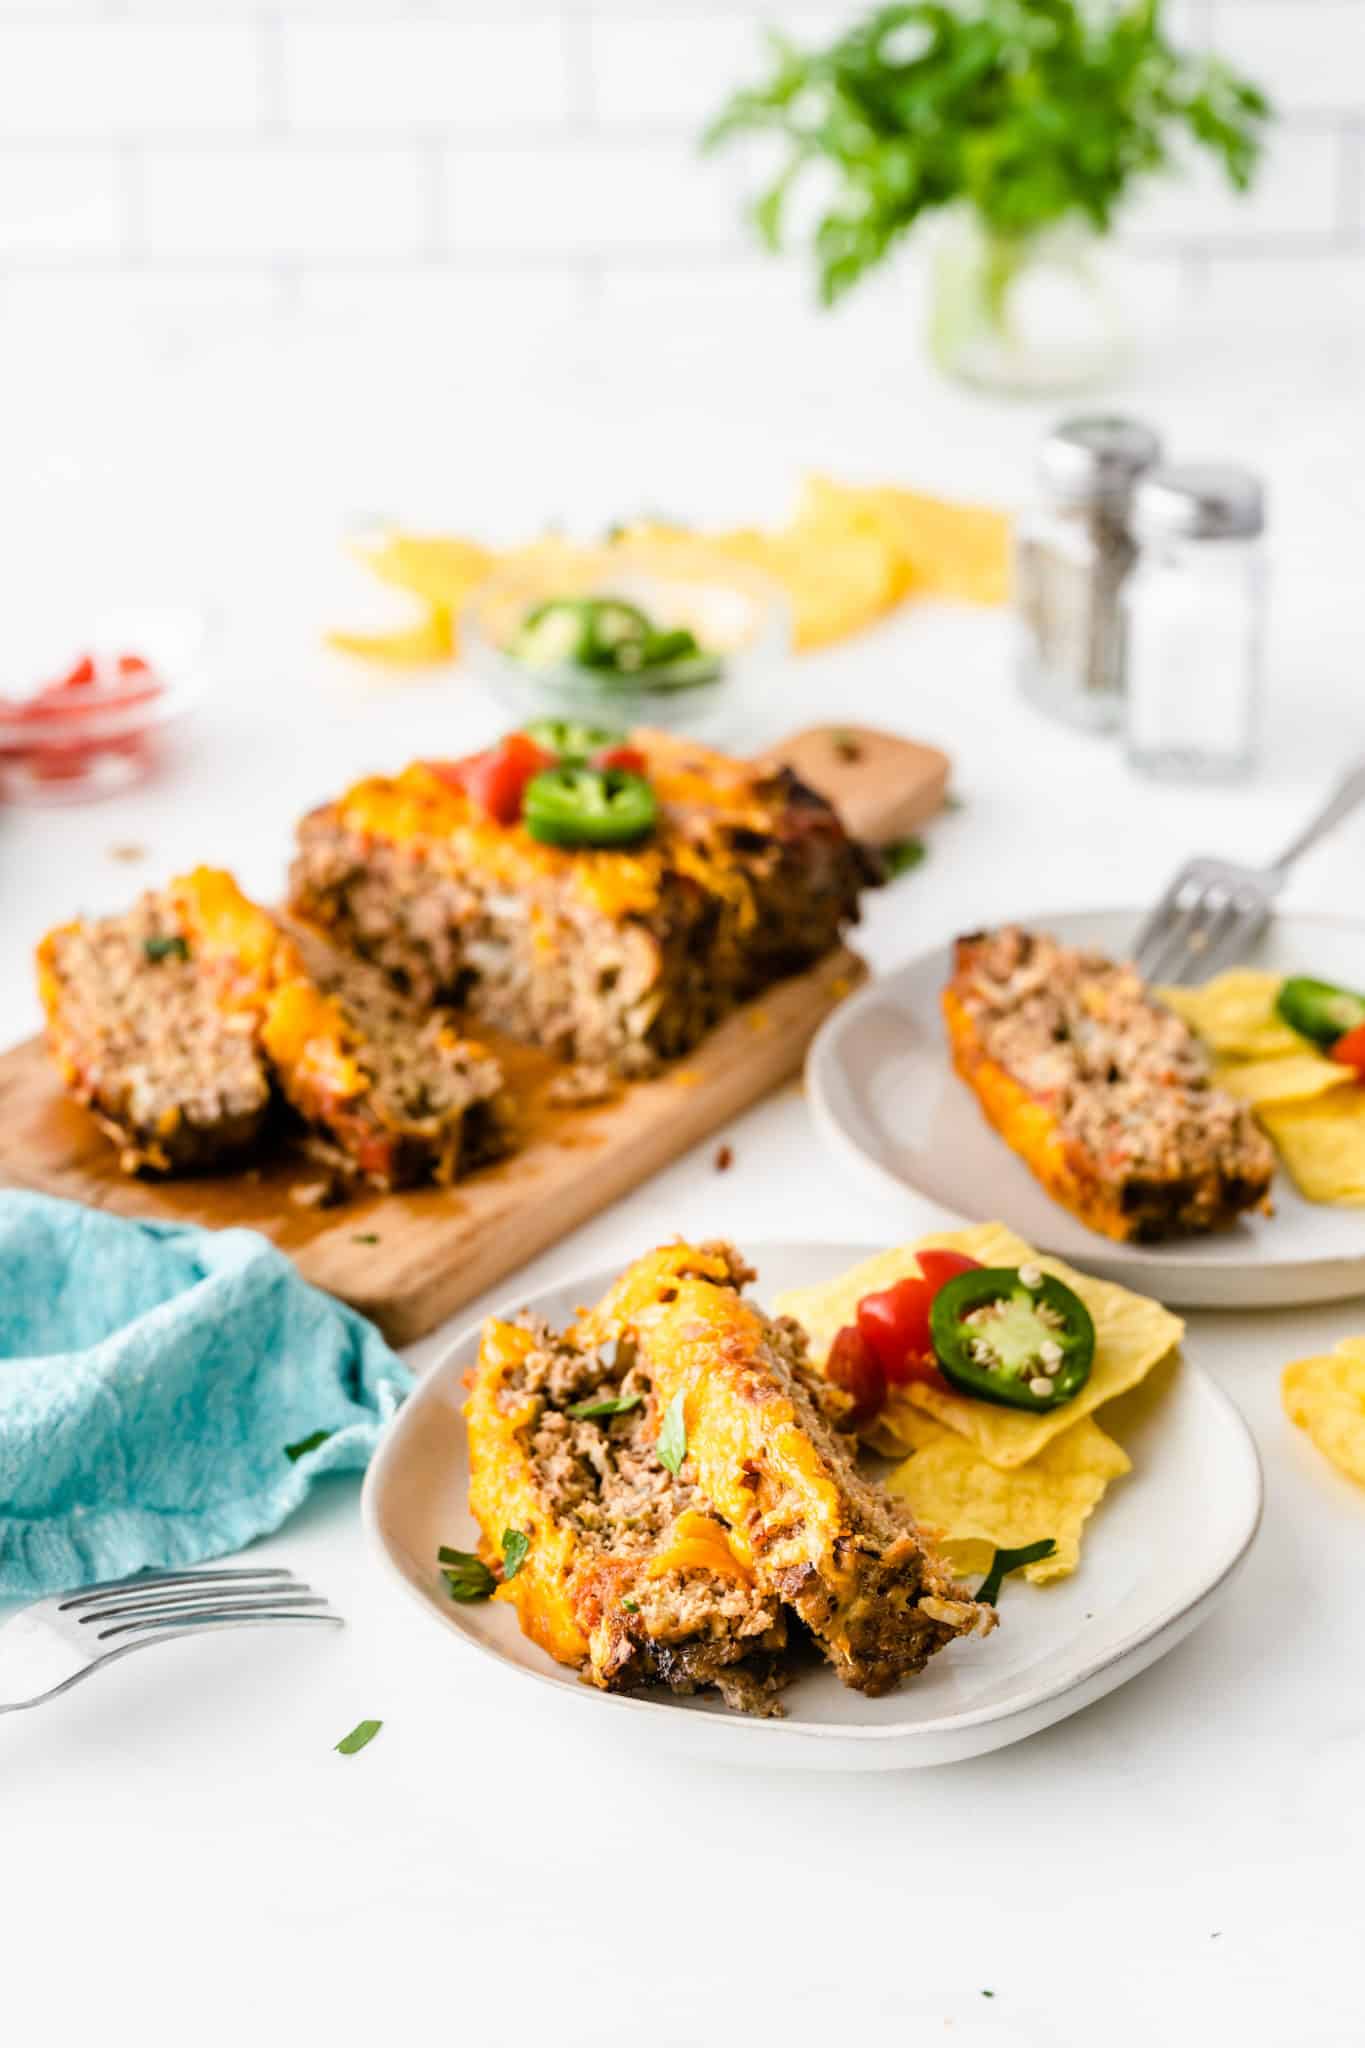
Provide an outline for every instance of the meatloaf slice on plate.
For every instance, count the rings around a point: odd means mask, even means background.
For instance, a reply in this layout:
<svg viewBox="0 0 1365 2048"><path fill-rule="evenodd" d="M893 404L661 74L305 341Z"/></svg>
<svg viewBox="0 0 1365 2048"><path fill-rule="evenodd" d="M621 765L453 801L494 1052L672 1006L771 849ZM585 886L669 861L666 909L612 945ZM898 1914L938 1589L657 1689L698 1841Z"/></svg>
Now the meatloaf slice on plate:
<svg viewBox="0 0 1365 2048"><path fill-rule="evenodd" d="M1274 1151L1246 1105L1213 1081L1209 1058L1188 1025L1148 993L1133 967L1013 926L959 938L943 1006L954 1066L976 1095L987 1117L1055 1199L1093 1229L1117 1241L1148 1240L1207 1231L1267 1202L1274 1169Z"/></svg>
<svg viewBox="0 0 1365 2048"><path fill-rule="evenodd" d="M847 1404L808 1364L804 1335L795 1324L767 1316L740 1291L752 1274L729 1246L674 1243L640 1258L577 1328L579 1341L596 1346L613 1339L632 1347L661 1413L672 1407L686 1441L685 1473L729 1530L729 1542L763 1594L778 1597L806 1627L844 1684L870 1694L884 1693L957 1636L993 1626L994 1611L973 1601L904 1507L856 1469L856 1442L835 1427Z"/></svg>
<svg viewBox="0 0 1365 2048"><path fill-rule="evenodd" d="M376 1187L387 1188L430 1181L445 1185L510 1148L511 1120L500 1064L486 1048L463 1037L449 1011L423 1008L398 993L380 970L336 948L324 937L295 921L284 928L277 960L277 982L268 999L262 1041L285 1096L300 1115L328 1139L345 1165Z"/></svg>
<svg viewBox="0 0 1365 2048"><path fill-rule="evenodd" d="M827 802L783 770L738 761L673 736L649 731L631 734L658 802L658 822L646 839L617 849L540 844L520 823L496 823L439 763L416 763L396 778L370 778L302 820L291 897L297 913L380 965L415 997L454 1001L477 1022L576 1061L608 1064L623 1073L642 1073L690 1048L737 1004L831 951L858 914L858 894L875 870Z"/></svg>
<svg viewBox="0 0 1365 2048"><path fill-rule="evenodd" d="M731 1707L758 1712L779 1712L773 1697L790 1675L789 1630L779 1598L758 1586L752 1566L736 1553L725 1525L700 1498L690 1476L675 1473L657 1456L658 1403L626 1343L599 1352L529 1319L486 1325L467 1407L471 1477L469 1502L482 1532L481 1552L491 1567L503 1560L505 1537L514 1530L527 1539L526 1558L495 1596L514 1605L523 1631L551 1655L603 1690L626 1691L660 1683L683 1695L714 1688Z"/></svg>
<svg viewBox="0 0 1365 2048"><path fill-rule="evenodd" d="M251 1150L262 1130L270 1104L270 1078L260 1039L263 1001L269 981L269 956L226 958L204 942L193 877L162 891L147 893L127 914L66 924L46 935L38 950L38 975L51 1049L70 1093L90 1108L119 1148L124 1171L184 1172L218 1165Z"/></svg>

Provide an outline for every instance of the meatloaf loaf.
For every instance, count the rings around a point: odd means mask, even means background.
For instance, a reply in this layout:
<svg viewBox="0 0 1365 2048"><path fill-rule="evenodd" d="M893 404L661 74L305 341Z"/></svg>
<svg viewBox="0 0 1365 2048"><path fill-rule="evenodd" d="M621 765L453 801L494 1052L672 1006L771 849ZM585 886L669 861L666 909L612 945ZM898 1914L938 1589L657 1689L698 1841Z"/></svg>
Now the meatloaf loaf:
<svg viewBox="0 0 1365 2048"><path fill-rule="evenodd" d="M184 1172L216 1165L250 1151L261 1135L271 1100L271 1081L261 1042L262 1006L270 984L271 950L223 954L201 943L204 907L196 877L187 877L160 892L149 892L125 915L71 922L48 933L38 948L38 984L47 1019L49 1045L70 1093L89 1108L119 1148L124 1171Z"/></svg>
<svg viewBox="0 0 1365 2048"><path fill-rule="evenodd" d="M660 1679L683 1691L711 1683L733 1704L759 1706L790 1675L795 1647L812 1637L844 1683L870 1693L884 1692L954 1637L993 1620L954 1580L903 1506L855 1470L855 1443L837 1428L849 1404L810 1367L797 1326L771 1320L741 1295L749 1271L728 1246L675 1244L645 1256L565 1337L520 1325L488 1326L468 1408L472 1506L491 1564L509 1527L530 1539L526 1561L500 1594L515 1603L523 1629L553 1655L604 1687L624 1687Z"/></svg>
<svg viewBox="0 0 1365 2048"><path fill-rule="evenodd" d="M509 1124L499 1065L483 1048L461 1037L448 1013L422 1009L397 994L382 974L299 925L284 925L244 896L229 873L201 867L142 900L128 915L66 926L47 936L39 950L39 975L52 1046L69 1087L117 1137L125 1170L183 1171L213 1165L249 1151L261 1137L273 1092L285 1098L348 1171L378 1187L452 1178L506 1148Z"/></svg>
<svg viewBox="0 0 1365 2048"><path fill-rule="evenodd" d="M303 819L291 878L294 910L381 966L418 1000L452 1000L479 1023L571 1058L638 1074L689 1048L738 1003L828 952L857 915L859 890L876 872L829 805L784 769L760 769L661 733L632 734L658 802L659 818L648 838L626 849L569 848L537 842L521 823L497 824L436 764L415 764L394 779L371 778Z"/></svg>
<svg viewBox="0 0 1365 2048"><path fill-rule="evenodd" d="M1146 1240L1207 1231L1267 1202L1275 1154L1244 1103L1213 1083L1207 1055L1186 1023L1149 995L1134 968L1013 926L958 939L953 976L942 996L955 1069L974 1091L987 1117L1054 1198L1092 1228L1114 1240Z"/></svg>

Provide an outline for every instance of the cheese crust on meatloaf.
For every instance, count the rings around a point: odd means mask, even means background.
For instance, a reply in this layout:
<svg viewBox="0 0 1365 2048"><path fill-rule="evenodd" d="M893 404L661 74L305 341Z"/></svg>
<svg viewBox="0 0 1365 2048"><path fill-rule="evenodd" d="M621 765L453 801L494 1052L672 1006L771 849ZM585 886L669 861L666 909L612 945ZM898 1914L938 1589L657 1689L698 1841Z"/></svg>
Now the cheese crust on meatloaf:
<svg viewBox="0 0 1365 2048"><path fill-rule="evenodd" d="M1094 1230L1116 1241L1149 1240L1208 1231L1268 1202L1275 1153L1245 1104L1213 1082L1208 1057L1188 1025L1149 995L1134 968L1012 926L958 939L952 977L941 998L954 1065L993 1125L1054 1199Z"/></svg>
<svg viewBox="0 0 1365 2048"><path fill-rule="evenodd" d="M383 975L300 926L285 926L243 894L229 873L202 867L147 896L126 916L62 926L39 947L39 979L51 1044L70 1091L93 1109L120 1144L124 1169L172 1172L206 1167L249 1151L262 1136L273 1093L286 1099L346 1169L381 1189L426 1179L447 1180L507 1148L509 1117L499 1064L484 1048L461 1037L448 1013L422 1009L396 993Z"/></svg>
<svg viewBox="0 0 1365 2048"><path fill-rule="evenodd" d="M415 763L395 778L370 778L303 819L291 878L294 911L382 967L419 1000L452 1001L477 1022L576 1061L605 1063L624 1073L642 1073L690 1048L737 1004L831 951L857 915L859 889L875 878L875 864L845 831L832 807L785 770L746 764L666 733L632 733L659 805L658 823L648 837L625 849L569 848L540 843L520 824L497 824L434 764Z"/></svg>
<svg viewBox="0 0 1365 2048"><path fill-rule="evenodd" d="M700 1667L725 1694L739 1682L769 1690L789 1674L783 1646L810 1635L846 1685L874 1694L886 1691L956 1636L992 1625L994 1616L959 1585L904 1506L856 1471L856 1443L836 1427L848 1404L809 1364L797 1326L772 1320L741 1295L750 1272L729 1246L674 1244L646 1255L559 1343L501 1323L488 1327L468 1409L472 1505L491 1564L506 1528L519 1528L530 1540L526 1562L499 1594L516 1605L523 1629L547 1651L603 1686L677 1680L659 1649L682 1611L697 1632L677 1648L685 1681ZM560 1371L567 1391L636 1395L640 1405L598 1424L602 1436L619 1435L640 1477L618 1503L594 1442L573 1435L582 1423L551 1411L544 1390ZM663 1418L680 1410L685 1450L675 1477L658 1455ZM640 1512L641 1493L668 1503L658 1515ZM535 1391L525 1390L528 1356L539 1376Z"/></svg>

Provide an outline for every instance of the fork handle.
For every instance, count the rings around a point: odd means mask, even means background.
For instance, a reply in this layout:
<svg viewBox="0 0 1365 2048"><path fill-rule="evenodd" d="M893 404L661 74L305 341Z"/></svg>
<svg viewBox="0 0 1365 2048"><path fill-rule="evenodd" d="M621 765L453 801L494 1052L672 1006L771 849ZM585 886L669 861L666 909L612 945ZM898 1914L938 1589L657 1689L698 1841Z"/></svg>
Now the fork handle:
<svg viewBox="0 0 1365 2048"><path fill-rule="evenodd" d="M1365 800L1365 758L1350 770L1321 810L1314 815L1272 864L1271 871L1281 877L1286 875L1293 864L1310 848L1330 832Z"/></svg>

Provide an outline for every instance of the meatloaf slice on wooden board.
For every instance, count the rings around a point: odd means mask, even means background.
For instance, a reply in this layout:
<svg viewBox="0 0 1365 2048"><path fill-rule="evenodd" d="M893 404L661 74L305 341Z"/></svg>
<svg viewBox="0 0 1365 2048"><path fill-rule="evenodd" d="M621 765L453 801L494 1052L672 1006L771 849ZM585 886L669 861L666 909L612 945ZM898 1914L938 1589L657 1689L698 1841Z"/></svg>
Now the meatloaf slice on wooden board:
<svg viewBox="0 0 1365 2048"><path fill-rule="evenodd" d="M676 1403L686 1441L683 1474L727 1527L734 1554L752 1571L758 1592L776 1597L801 1620L845 1685L875 1695L889 1690L957 1636L992 1627L994 1611L977 1603L956 1580L904 1506L856 1469L856 1443L835 1426L847 1403L808 1364L804 1335L794 1324L769 1318L740 1292L752 1274L729 1246L675 1243L637 1260L600 1304L575 1326L580 1344L631 1346L660 1414Z"/></svg>
<svg viewBox="0 0 1365 2048"><path fill-rule="evenodd" d="M424 1008L398 993L382 971L332 945L325 937L295 921L283 927L276 982L267 1003L262 1041L284 1094L295 1110L334 1146L341 1165L380 1189L432 1181L445 1185L510 1148L513 1124L500 1064L487 1049L463 1036L449 1011Z"/></svg>
<svg viewBox="0 0 1365 2048"><path fill-rule="evenodd" d="M91 1110L119 1148L125 1171L184 1172L218 1165L248 1153L261 1135L270 1105L270 1078L259 1038L264 980L194 944L185 896L174 884L170 890L148 893L125 915L71 922L50 932L38 948L39 990L46 1012L49 1044L70 1093Z"/></svg>
<svg viewBox="0 0 1365 2048"><path fill-rule="evenodd" d="M1134 968L1014 926L960 938L942 1002L955 1069L977 1096L985 1115L1055 1199L1094 1230L1117 1241L1150 1240L1209 1231L1268 1203L1275 1153L1247 1106L1215 1083L1207 1054L1187 1024L1148 993Z"/></svg>
<svg viewBox="0 0 1365 2048"><path fill-rule="evenodd" d="M482 1533L481 1552L491 1568L502 1563L507 1532L516 1531L529 1543L524 1560L495 1596L514 1605L523 1631L549 1654L603 1690L627 1691L658 1683L684 1695L714 1688L732 1708L777 1713L774 1696L792 1673L789 1631L782 1605L732 1549L726 1526L699 1498L690 1480L671 1471L657 1456L658 1413L650 1386L625 1344L600 1354L529 1319L486 1325L467 1407L471 1507Z"/></svg>
<svg viewBox="0 0 1365 2048"><path fill-rule="evenodd" d="M453 1001L476 1022L570 1059L641 1074L688 1050L738 1004L831 951L858 914L859 890L876 878L875 862L847 834L834 810L786 769L746 764L665 733L632 733L659 804L658 824L639 844L617 849L568 848L536 842L522 824L498 824L435 764L414 764L396 778L371 778L301 821L291 898L296 913L372 959L419 999Z"/></svg>

